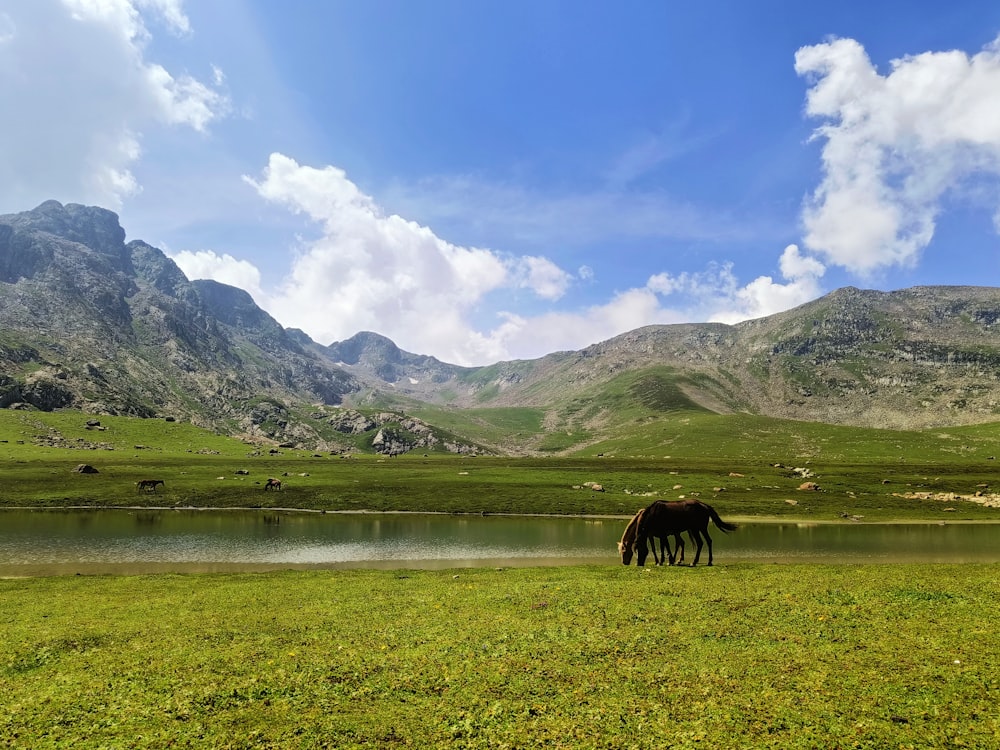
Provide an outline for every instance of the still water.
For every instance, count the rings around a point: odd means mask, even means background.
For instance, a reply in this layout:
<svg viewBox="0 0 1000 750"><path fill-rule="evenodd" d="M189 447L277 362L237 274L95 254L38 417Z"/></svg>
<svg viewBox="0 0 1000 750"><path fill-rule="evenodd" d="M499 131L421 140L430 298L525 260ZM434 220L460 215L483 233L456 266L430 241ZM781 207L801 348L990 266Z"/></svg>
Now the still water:
<svg viewBox="0 0 1000 750"><path fill-rule="evenodd" d="M410 568L448 568L501 565L619 564L616 547L627 519L428 515L422 514L359 514L184 510L0 511L0 576L88 573L195 572L323 567ZM729 535L712 527L716 564L743 562L1000 562L1000 524L830 524L748 523ZM693 559L694 545L687 542L687 562Z"/></svg>

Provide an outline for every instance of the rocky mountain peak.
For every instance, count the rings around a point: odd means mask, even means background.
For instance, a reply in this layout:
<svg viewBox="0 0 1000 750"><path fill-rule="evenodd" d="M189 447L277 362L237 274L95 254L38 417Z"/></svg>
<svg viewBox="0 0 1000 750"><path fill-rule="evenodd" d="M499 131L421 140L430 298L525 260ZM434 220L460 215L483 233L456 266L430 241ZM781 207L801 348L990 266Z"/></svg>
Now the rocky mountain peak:
<svg viewBox="0 0 1000 750"><path fill-rule="evenodd" d="M203 425L246 424L249 432L279 437L293 426L277 424L264 432L256 420L253 404L263 398L283 409L285 403L335 404L357 386L351 376L297 342L243 290L212 281L190 281L162 251L138 240L124 245L125 233L114 213L105 209L48 201L30 212L0 216L0 405L25 403L41 409L71 407L99 413L185 416Z"/></svg>
<svg viewBox="0 0 1000 750"><path fill-rule="evenodd" d="M0 216L0 223L8 224L16 231L27 231L44 232L72 242L78 243L108 258L117 270L124 270L128 262L128 253L125 247L125 231L120 224L118 215L111 211L100 207L71 204L64 205L54 200L47 200L33 210L14 215Z"/></svg>
<svg viewBox="0 0 1000 750"><path fill-rule="evenodd" d="M331 343L327 348L330 358L352 365L373 365L377 366L400 363L402 356L401 351L393 341L386 337L379 334L367 331L363 331L344 341Z"/></svg>

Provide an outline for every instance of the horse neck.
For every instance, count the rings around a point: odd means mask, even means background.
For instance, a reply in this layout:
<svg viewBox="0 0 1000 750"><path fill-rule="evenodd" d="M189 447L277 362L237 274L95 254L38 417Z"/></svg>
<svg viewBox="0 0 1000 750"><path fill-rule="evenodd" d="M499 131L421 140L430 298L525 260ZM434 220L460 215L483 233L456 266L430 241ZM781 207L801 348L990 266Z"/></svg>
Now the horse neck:
<svg viewBox="0 0 1000 750"><path fill-rule="evenodd" d="M638 533L639 524L645 510L640 510L632 519L626 528L621 541L621 544L628 546L632 545L636 540Z"/></svg>

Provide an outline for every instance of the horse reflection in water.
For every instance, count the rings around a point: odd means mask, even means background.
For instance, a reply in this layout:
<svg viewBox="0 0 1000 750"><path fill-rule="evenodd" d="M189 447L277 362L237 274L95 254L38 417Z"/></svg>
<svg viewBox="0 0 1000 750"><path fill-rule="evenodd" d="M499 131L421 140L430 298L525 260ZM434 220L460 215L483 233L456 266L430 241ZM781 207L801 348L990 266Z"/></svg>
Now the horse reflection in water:
<svg viewBox="0 0 1000 750"><path fill-rule="evenodd" d="M680 534L686 530L696 545L696 554L691 566L697 565L703 545L702 536L708 547L708 565L713 565L713 543L708 531L709 521L713 522L721 531L730 532L736 529L736 525L723 521L712 507L705 503L695 500L673 502L657 501L639 511L629 524L618 546L623 565L630 564L633 553L637 555L637 565L643 566L649 553L647 544L652 544L655 563L661 565L664 559L664 544L672 565L675 559L669 552L667 537L674 536L682 556L683 544ZM661 538L661 557L656 556L655 537Z"/></svg>

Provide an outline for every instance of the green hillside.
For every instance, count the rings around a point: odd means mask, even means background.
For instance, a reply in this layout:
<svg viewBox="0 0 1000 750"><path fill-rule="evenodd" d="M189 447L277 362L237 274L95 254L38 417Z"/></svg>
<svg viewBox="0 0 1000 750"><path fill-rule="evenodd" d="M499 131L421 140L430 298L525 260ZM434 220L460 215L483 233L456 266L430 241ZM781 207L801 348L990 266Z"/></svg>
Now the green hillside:
<svg viewBox="0 0 1000 750"><path fill-rule="evenodd" d="M346 454L277 448L232 439L179 422L107 416L88 428L93 416L71 411L43 412L0 410L0 458L5 487L0 499L3 506L84 507L124 506L294 508L334 511L352 510L630 515L654 499L702 498L730 517L780 517L821 521L935 518L948 520L1000 518L1000 498L992 493L1000 447L1000 424L911 432L842 427L748 415L718 415L693 408L623 419L600 440L559 455L514 456L416 452L390 457L361 450ZM530 410L495 410L454 411L449 430L462 432L475 422L479 436L514 443L528 435L555 435L539 431L539 414ZM155 492L138 492L135 483L142 479L163 479ZM283 480L282 492L267 492L262 488L269 476ZM95 475L75 471L83 463L95 467Z"/></svg>

